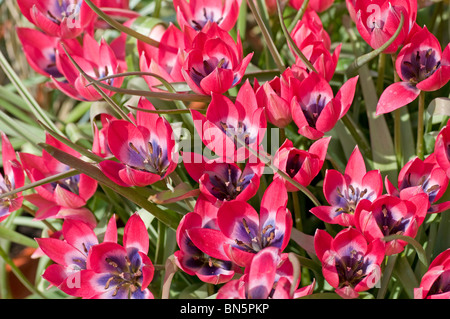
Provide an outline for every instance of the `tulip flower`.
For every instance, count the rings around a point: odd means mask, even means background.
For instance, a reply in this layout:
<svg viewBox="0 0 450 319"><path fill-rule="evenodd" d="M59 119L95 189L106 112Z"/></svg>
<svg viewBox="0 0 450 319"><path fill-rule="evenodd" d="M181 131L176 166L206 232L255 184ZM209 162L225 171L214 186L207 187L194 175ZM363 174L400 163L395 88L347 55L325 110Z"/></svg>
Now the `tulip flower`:
<svg viewBox="0 0 450 319"><path fill-rule="evenodd" d="M17 34L23 48L27 60L30 66L37 72L47 77L52 77L56 78L63 77L62 73L58 69L56 63L56 48L60 38L49 36L37 30L30 28L17 28Z"/></svg>
<svg viewBox="0 0 450 319"><path fill-rule="evenodd" d="M253 55L253 52L244 57L243 54L242 44L239 35L236 43L227 31L223 31L216 23L207 23L203 29L196 35L192 42L192 48L186 52L186 57L181 71L186 82L193 91L199 94L208 95L212 93L223 94L240 82Z"/></svg>
<svg viewBox="0 0 450 319"><path fill-rule="evenodd" d="M313 143L308 151L302 150L295 148L290 140L286 140L276 153L275 153L273 161L274 166L305 187L309 185L314 178L318 175L323 165L331 137L327 137L318 140ZM279 179L284 182L288 191L293 193L299 189L276 172L274 174L274 179Z"/></svg>
<svg viewBox="0 0 450 319"><path fill-rule="evenodd" d="M436 138L434 153L435 155L436 161L439 165L446 173L447 176L450 180L450 151L449 153L450 147L450 119L444 129L443 127Z"/></svg>
<svg viewBox="0 0 450 319"><path fill-rule="evenodd" d="M96 14L84 1L80 0L33 0L18 0L19 7L23 15L32 23L48 35L65 39L75 38L85 31L96 20ZM93 0L94 5L98 5L98 0Z"/></svg>
<svg viewBox="0 0 450 319"><path fill-rule="evenodd" d="M257 100L258 107L264 108L267 121L280 128L284 128L292 122L292 116L290 110L290 104L288 100L288 84L285 78L286 70L280 77L276 77L272 80L266 82L261 86L255 78L254 88Z"/></svg>
<svg viewBox="0 0 450 319"><path fill-rule="evenodd" d="M324 230L317 229L314 238L314 245L317 256L322 264L322 272L326 280L331 286L335 288L335 292L345 299L357 298L360 292L365 291L374 287L381 277L381 265L385 256L385 249L384 244L379 238L368 243L364 236L357 229L349 227L339 232L334 238Z"/></svg>
<svg viewBox="0 0 450 319"><path fill-rule="evenodd" d="M434 35L428 31L426 26L421 30L416 32L409 43L405 44L399 53L396 60L395 65L396 70L401 80L392 84L384 90L378 102L376 113L379 114L389 113L416 100L421 91L435 91L446 85L450 79L450 44L447 45L442 53L441 46L438 39Z"/></svg>
<svg viewBox="0 0 450 319"><path fill-rule="evenodd" d="M172 128L167 120L154 113L145 112L145 110L154 110L154 106L146 98L142 97L139 101L138 105L143 111L137 110L137 117L134 124L124 119L114 120L109 123L106 136L109 149L111 152L119 161L107 160L100 162L99 166L105 175L118 184L125 187L136 186L142 187L152 184L167 177L177 167L177 153L174 152L175 146Z"/></svg>
<svg viewBox="0 0 450 319"><path fill-rule="evenodd" d="M438 165L434 154L432 154L423 161L419 158L416 157L410 160L400 171L398 178L398 190L386 177L385 181L387 192L390 194L398 197L400 192L405 191L409 191L412 195L418 192L424 192L428 197L430 205L428 213L439 213L450 208L450 201L439 203L436 202L445 194L449 183L449 179L442 168Z"/></svg>
<svg viewBox="0 0 450 319"><path fill-rule="evenodd" d="M77 174L54 182L35 187L36 194L27 195L27 200L31 201L36 204L40 209L39 213L34 217L38 220L49 218L64 218L65 214L75 217L79 214L80 219L93 223L93 215L84 207L89 199L93 196L97 189L97 181L84 174ZM36 182L45 178L68 171L70 167L60 162L50 155L47 151L43 150L41 156L28 153L19 153L20 159L27 175L31 182ZM46 143L79 159L82 155L56 139L49 134L46 134Z"/></svg>
<svg viewBox="0 0 450 319"><path fill-rule="evenodd" d="M17 159L14 149L5 133L1 132L2 140L2 157L3 171L4 175L0 174L0 196L15 189L23 186L25 181L25 175L21 164ZM0 198L0 222L4 220L13 212L19 209L22 205L23 199L22 192L17 193L6 197Z"/></svg>
<svg viewBox="0 0 450 319"><path fill-rule="evenodd" d="M172 23L162 32L159 26L155 26L150 33L149 37L160 42L158 47L151 46L141 41L137 41L137 46L140 57L139 63L141 72L150 72L160 76L170 83L177 82L185 82L181 71L185 57L185 50L190 48L189 40L187 41L184 33ZM150 76L142 76L152 91L158 91L158 86L163 84L157 78Z"/></svg>
<svg viewBox="0 0 450 319"><path fill-rule="evenodd" d="M176 265L189 275L195 275L204 282L215 284L219 284L229 281L235 274L240 272L240 268L230 261L230 260L223 251L217 254L209 255L202 251L191 239L190 235L193 229L215 229L215 225L209 222L208 215L214 214L217 210L211 205L203 205L202 208L207 208L201 210L196 206L195 211L185 215L181 221L177 229L177 242L180 249L174 253ZM216 238L211 237L204 240L215 240ZM214 233L220 236L219 232Z"/></svg>
<svg viewBox="0 0 450 319"><path fill-rule="evenodd" d="M407 192L402 192L399 197L388 195L382 195L372 202L362 199L356 209L354 218L355 226L369 241L382 238L391 235L399 235L408 236L412 238L416 236L418 229L424 220L429 206L427 195L422 193L412 196ZM391 255L396 254L402 251L407 243L402 240L396 239L386 243L386 255Z"/></svg>
<svg viewBox="0 0 450 319"><path fill-rule="evenodd" d="M97 236L91 226L81 221L68 219L63 222L62 230L59 234L61 238L54 236L47 238L36 238L40 250L51 259L55 263L48 266L42 276L45 280L65 293L72 296L81 297L85 294L81 290L81 276L85 274L81 271L86 269L86 263L90 249L99 243ZM117 242L117 230L114 216L109 220L104 237L104 242Z"/></svg>
<svg viewBox="0 0 450 319"><path fill-rule="evenodd" d="M326 171L323 187L323 191L326 199L330 206L323 206L313 207L310 211L317 217L326 223L337 224L344 226L355 226L353 221L355 210L359 202L364 199L372 201L382 195L383 189L382 177L379 170L372 170L367 172L363 157L356 146L348 161L344 174L336 170L330 169Z"/></svg>
<svg viewBox="0 0 450 319"><path fill-rule="evenodd" d="M316 71L329 82L332 78L336 69L342 45L341 43L336 47L333 53L330 52L331 48L331 42L330 37L323 27L321 20L315 11L311 10L307 10L302 19L298 21L294 28L291 32L291 36L296 45L302 52L308 61L310 61ZM296 54L292 47L290 48L296 59L295 64L299 66L303 71L305 77L307 77L309 71L303 61Z"/></svg>
<svg viewBox="0 0 450 319"><path fill-rule="evenodd" d="M343 84L335 97L328 82L316 72L312 73L304 80L297 85L290 86L295 94L291 102L291 112L293 116L293 120L298 128L298 133L310 139L315 140L324 136L324 134L332 129L335 125L347 112L353 102L358 76L352 78Z"/></svg>
<svg viewBox="0 0 450 319"><path fill-rule="evenodd" d="M123 238L123 246L115 242L105 242L92 246L89 252L86 262L86 270L84 270L80 280L80 292L85 298L92 299L154 299L153 295L147 287L148 287L153 278L154 272L154 267L149 257L147 256L149 247L149 238L147 228L139 215L135 213L128 220L125 226Z"/></svg>
<svg viewBox="0 0 450 319"><path fill-rule="evenodd" d="M225 96L221 94L212 94L212 100L207 109L206 117L198 111L191 109L191 113L194 120L194 125L204 144L208 148L218 156L232 162L239 162L250 157L247 147L257 151L263 140L266 130L267 124L264 113L264 109L258 107L255 93L248 80L240 87L235 103Z"/></svg>
<svg viewBox="0 0 450 319"><path fill-rule="evenodd" d="M261 201L261 206L259 214L251 205L246 202L236 200L223 203L217 213L217 223L218 229L192 229L189 234L191 239L197 247L206 253L211 256L220 256L224 254L233 262L242 267L250 265L252 259L256 253L267 247L276 247L282 250L286 247L289 241L293 222L291 214L286 207L287 201L287 191L282 181L278 180L274 180L266 190Z"/></svg>
<svg viewBox="0 0 450 319"><path fill-rule="evenodd" d="M265 164L259 161L254 164L248 162L242 171L236 163L225 163L220 160L209 160L200 154L188 153L183 153L183 163L188 173L195 181L199 183L199 187L202 194L215 205L220 205L225 201L237 200L246 201L255 195L260 185L260 178L264 169Z"/></svg>
<svg viewBox="0 0 450 319"><path fill-rule="evenodd" d="M320 13L329 9L334 2L334 0L309 0L308 7L316 12ZM289 4L295 9L298 10L302 7L304 0L289 0Z"/></svg>
<svg viewBox="0 0 450 319"><path fill-rule="evenodd" d="M222 29L228 32L233 28L236 23L238 17L241 0L228 0L224 1L220 0L209 1L201 0L194 0L190 1L182 0L173 0L173 4L177 14L177 20L182 30L185 25L193 28L197 31L201 31L208 22L215 23Z"/></svg>
<svg viewBox="0 0 450 319"><path fill-rule="evenodd" d="M122 63L118 60L115 53L103 38L99 43L92 37L86 33L83 38L83 46L74 41L64 44L68 46L68 50L74 60L83 70L89 76L97 80L107 76L119 73L124 72L121 68ZM88 86L89 82L84 77L78 70L60 46L58 46L58 51L56 57L56 64L58 69L65 77L65 81L59 81L52 77L53 83L57 88L69 96L77 100L84 101L94 101L102 99L102 97L93 86ZM120 87L124 79L119 77L103 81L103 83L111 86ZM103 92L109 96L113 96L114 92L102 88Z"/></svg>
<svg viewBox="0 0 450 319"><path fill-rule="evenodd" d="M395 53L408 37L410 31L415 23L417 14L417 2L408 0L364 0L355 2L354 7L356 14L355 21L357 29L362 37L373 49L377 49L389 40L396 32L400 24L402 13L404 17L404 22L400 33L393 42L384 52L388 54ZM346 5L349 5L348 0Z"/></svg>
<svg viewBox="0 0 450 319"><path fill-rule="evenodd" d="M424 275L421 280L420 286L418 288L414 288L414 299L450 299L450 293L449 280L448 280L450 273L450 248L444 251L437 256L431 263L427 271Z"/></svg>
<svg viewBox="0 0 450 319"><path fill-rule="evenodd" d="M245 274L239 279L230 281L220 288L217 295L216 299L296 299L311 294L314 288L315 282L305 287L291 291L292 286L298 287L300 280L300 275L295 280L293 274L295 265L288 259L288 254L281 254L279 249L275 247L267 247L256 254L251 263L245 270Z"/></svg>

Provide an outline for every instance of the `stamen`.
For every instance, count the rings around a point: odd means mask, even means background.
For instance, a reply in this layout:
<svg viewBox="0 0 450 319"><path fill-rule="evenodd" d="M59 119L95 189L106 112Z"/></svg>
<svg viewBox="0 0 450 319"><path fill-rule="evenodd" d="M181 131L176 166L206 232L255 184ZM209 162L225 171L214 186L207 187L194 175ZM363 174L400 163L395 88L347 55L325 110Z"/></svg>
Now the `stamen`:
<svg viewBox="0 0 450 319"><path fill-rule="evenodd" d="M130 142L129 145L130 148L138 154L140 154L139 150L135 147L133 143Z"/></svg>

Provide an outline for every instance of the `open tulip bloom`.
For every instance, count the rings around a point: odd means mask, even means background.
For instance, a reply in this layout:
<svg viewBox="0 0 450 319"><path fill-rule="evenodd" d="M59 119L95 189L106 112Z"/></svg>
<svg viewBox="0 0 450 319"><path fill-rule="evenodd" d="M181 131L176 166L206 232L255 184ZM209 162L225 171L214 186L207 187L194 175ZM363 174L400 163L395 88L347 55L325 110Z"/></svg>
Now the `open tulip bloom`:
<svg viewBox="0 0 450 319"><path fill-rule="evenodd" d="M174 170L177 164L177 155L174 151L175 145L172 128L168 122L157 114L146 112L144 110L154 110L154 106L145 98L141 98L139 102L139 107L143 109L139 111L138 110L136 120L129 121L121 119L114 120L110 122L106 133L107 137L108 146L111 152L119 161L109 160L105 160L99 163L99 167L108 177L119 185L128 187L133 186L147 186L165 178Z"/></svg>
<svg viewBox="0 0 450 319"><path fill-rule="evenodd" d="M435 154L436 161L439 165L446 173L447 176L450 180L450 151L449 153L450 147L450 119L446 126L439 132L439 133L436 139L434 154Z"/></svg>
<svg viewBox="0 0 450 319"><path fill-rule="evenodd" d="M236 43L232 37L215 23L209 23L198 33L192 41L192 48L187 51L185 61L181 70L185 81L194 92L205 95L210 95L213 93L222 94L226 92L231 88L239 84L254 53L251 53L243 58L242 45L239 35Z"/></svg>
<svg viewBox="0 0 450 319"><path fill-rule="evenodd" d="M246 272L240 279L231 281L222 286L217 295L217 299L290 299L297 298L311 294L314 288L315 282L305 287L294 290L290 289L293 285L296 289L300 282L300 277L294 279L294 266L288 258L288 254L282 254L278 248L274 247L268 247L258 252L252 260L250 266L246 268Z"/></svg>
<svg viewBox="0 0 450 319"><path fill-rule="evenodd" d="M42 30L48 35L66 39L74 38L78 36L92 24L96 18L96 14L91 9L83 0L40 0L36 1L26 0L19 0L17 1L23 15L32 23ZM98 4L96 0L92 1Z"/></svg>
<svg viewBox="0 0 450 319"><path fill-rule="evenodd" d="M227 259L242 267L248 266L257 252L267 247L276 247L283 250L289 242L293 220L290 211L286 208L287 198L287 192L282 182L278 180L274 180L264 193L259 214L251 205L246 202L237 200L224 203L219 209L217 213L217 223L218 229L193 229L190 233L190 237L197 247L206 253L211 256L223 256Z"/></svg>
<svg viewBox="0 0 450 319"><path fill-rule="evenodd" d="M382 176L378 170L374 170L367 172L363 157L360 152L358 147L356 147L349 158L344 175L337 170L331 169L326 171L323 188L324 194L330 206L323 206L313 207L310 211L318 218L328 223L337 224L344 226L354 226L353 220L355 211L358 204L362 199L372 201L382 195L383 187Z"/></svg>
<svg viewBox="0 0 450 319"><path fill-rule="evenodd" d="M360 292L370 289L381 279L381 264L384 259L385 253L385 247L383 242L379 238L368 243L365 237L357 230L353 228L347 228L338 233L334 238L324 230L318 229L314 237L315 250L319 259L322 263L322 271L325 278L330 285L335 288L336 293L345 298L357 298Z"/></svg>
<svg viewBox="0 0 450 319"><path fill-rule="evenodd" d="M399 53L395 63L395 67L401 81L392 84L384 90L378 102L376 114L382 114L391 112L412 102L418 97L421 91L434 91L438 90L448 83L450 79L450 44L445 47L443 52L440 43L436 37L424 26L421 30L416 32L409 43L405 44Z"/></svg>
<svg viewBox="0 0 450 319"><path fill-rule="evenodd" d="M404 23L400 33L393 42L384 52L390 54L395 53L407 38L416 20L417 12L417 2L408 0L363 0L361 1L354 1L354 9L356 13L355 21L358 30L363 39L373 48L376 49L380 47L392 37L396 32L400 24L402 14L404 17ZM350 1L346 1L348 6Z"/></svg>

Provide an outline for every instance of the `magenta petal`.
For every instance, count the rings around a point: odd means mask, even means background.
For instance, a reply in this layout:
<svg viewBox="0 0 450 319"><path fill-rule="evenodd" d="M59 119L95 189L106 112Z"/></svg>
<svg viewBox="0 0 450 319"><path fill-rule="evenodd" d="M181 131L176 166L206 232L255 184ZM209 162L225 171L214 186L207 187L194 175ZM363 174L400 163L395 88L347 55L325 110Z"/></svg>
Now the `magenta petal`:
<svg viewBox="0 0 450 319"><path fill-rule="evenodd" d="M131 168L127 166L123 170L119 171L119 175L123 182L130 185L141 187L147 186L152 184L160 180L161 180L161 176L148 172L138 170Z"/></svg>
<svg viewBox="0 0 450 319"><path fill-rule="evenodd" d="M200 228L193 228L188 230L187 231L188 235L197 248L211 257L223 260L229 260L228 256L225 254L224 247L224 243L228 243L232 242L219 231L214 229Z"/></svg>
<svg viewBox="0 0 450 319"><path fill-rule="evenodd" d="M102 172L110 179L117 184L124 187L130 187L131 185L123 181L120 176L119 173L121 170L125 169L125 165L111 160L107 160L100 162L98 165Z"/></svg>
<svg viewBox="0 0 450 319"><path fill-rule="evenodd" d="M64 266L71 266L75 264L84 263L86 257L77 249L66 242L58 239L50 238L36 238L36 240L43 252L51 259L57 263Z"/></svg>
<svg viewBox="0 0 450 319"><path fill-rule="evenodd" d="M91 227L86 223L71 219L64 220L63 229L63 235L65 240L74 247L78 249L79 251L87 253L92 246L98 244L98 240L96 235Z"/></svg>
<svg viewBox="0 0 450 319"><path fill-rule="evenodd" d="M349 176L350 178L350 183L355 183L361 185L363 178L366 173L366 168L364 160L360 151L357 145L349 158L345 171L345 174Z"/></svg>
<svg viewBox="0 0 450 319"><path fill-rule="evenodd" d="M378 102L377 107L376 114L378 115L388 113L408 104L415 100L419 95L420 91L417 87L413 85L408 82L396 82L385 89L380 98Z"/></svg>
<svg viewBox="0 0 450 319"><path fill-rule="evenodd" d="M123 243L125 248L134 247L140 251L147 254L149 247L149 239L148 235L147 228L142 220L139 215L135 212L128 220L125 226L123 238Z"/></svg>
<svg viewBox="0 0 450 319"><path fill-rule="evenodd" d="M248 293L250 298L255 299L267 299L268 296L272 289L275 279L278 261L279 261L279 249L271 247L262 250L256 254L252 261L248 275Z"/></svg>
<svg viewBox="0 0 450 319"><path fill-rule="evenodd" d="M259 228L259 215L251 205L246 202L234 201L229 202L225 202L218 211L218 226L225 236L233 240L236 239L247 242L249 236L244 227L243 220L244 218L249 228L252 232L254 238Z"/></svg>

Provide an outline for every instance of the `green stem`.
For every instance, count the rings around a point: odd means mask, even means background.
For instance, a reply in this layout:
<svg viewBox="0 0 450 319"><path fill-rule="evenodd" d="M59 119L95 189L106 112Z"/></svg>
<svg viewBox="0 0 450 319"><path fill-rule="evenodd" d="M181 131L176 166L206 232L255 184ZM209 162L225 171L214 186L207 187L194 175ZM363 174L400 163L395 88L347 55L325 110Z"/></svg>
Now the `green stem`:
<svg viewBox="0 0 450 319"><path fill-rule="evenodd" d="M253 0L247 0L247 3L251 10L252 14L253 14L266 42L268 48L280 72L283 72L285 69L284 63L281 56L276 47L270 35L266 25L264 23L260 14L260 13Z"/></svg>
<svg viewBox="0 0 450 319"><path fill-rule="evenodd" d="M419 95L419 100L418 117L417 138L417 148L416 152L418 157L423 160L424 158L424 119L425 97L425 93L426 92L422 91Z"/></svg>
<svg viewBox="0 0 450 319"><path fill-rule="evenodd" d="M32 293L45 299L46 298L41 292L37 290L34 286L14 263L9 257L8 255L0 245L0 257L10 266L12 271L19 281Z"/></svg>

